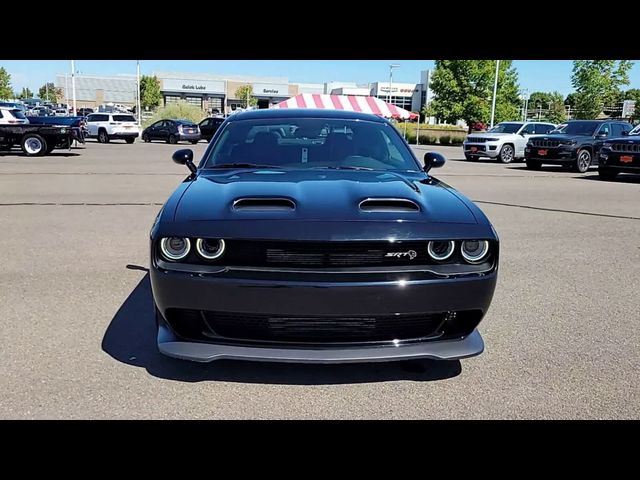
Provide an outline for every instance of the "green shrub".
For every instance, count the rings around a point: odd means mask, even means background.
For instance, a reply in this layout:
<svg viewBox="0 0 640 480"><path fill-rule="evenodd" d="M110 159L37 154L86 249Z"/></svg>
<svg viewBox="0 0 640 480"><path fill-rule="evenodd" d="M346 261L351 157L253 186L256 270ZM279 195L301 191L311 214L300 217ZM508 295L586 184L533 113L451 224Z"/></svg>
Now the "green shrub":
<svg viewBox="0 0 640 480"><path fill-rule="evenodd" d="M439 139L439 143L442 145L450 145L452 137L449 135L441 135Z"/></svg>
<svg viewBox="0 0 640 480"><path fill-rule="evenodd" d="M204 111L200 108L192 104L185 102L177 102L158 109L152 117L146 120L143 125L145 127L159 120L166 119L181 119L190 120L197 123L206 117Z"/></svg>
<svg viewBox="0 0 640 480"><path fill-rule="evenodd" d="M454 136L452 137L451 138L451 144L457 146L458 146L462 145L464 141L464 137L458 136Z"/></svg>

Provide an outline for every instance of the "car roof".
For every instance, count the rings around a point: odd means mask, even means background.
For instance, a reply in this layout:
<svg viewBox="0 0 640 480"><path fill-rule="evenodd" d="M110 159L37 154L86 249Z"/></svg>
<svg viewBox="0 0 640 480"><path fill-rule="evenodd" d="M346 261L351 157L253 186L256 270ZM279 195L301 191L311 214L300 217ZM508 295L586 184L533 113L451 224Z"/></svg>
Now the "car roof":
<svg viewBox="0 0 640 480"><path fill-rule="evenodd" d="M300 109L278 108L276 109L262 109L239 112L229 117L229 121L251 120L254 119L277 119L300 118L346 119L355 120L363 120L381 123L386 123L385 119L372 114L341 110L317 109Z"/></svg>

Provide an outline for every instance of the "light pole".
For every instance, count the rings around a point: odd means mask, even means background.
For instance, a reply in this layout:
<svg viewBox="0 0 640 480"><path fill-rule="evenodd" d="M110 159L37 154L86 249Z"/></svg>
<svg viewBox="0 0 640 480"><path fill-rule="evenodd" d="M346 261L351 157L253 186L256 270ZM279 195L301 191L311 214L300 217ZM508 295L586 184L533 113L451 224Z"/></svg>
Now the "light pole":
<svg viewBox="0 0 640 480"><path fill-rule="evenodd" d="M401 66L397 64L390 64L389 67L390 69L389 86L388 103L391 103L392 87L392 76L393 70L394 68L398 68Z"/></svg>
<svg viewBox="0 0 640 480"><path fill-rule="evenodd" d="M138 124L139 128L141 125L141 100L140 77L140 70L139 59L137 62L137 96L136 109Z"/></svg>
<svg viewBox="0 0 640 480"><path fill-rule="evenodd" d="M75 64L74 60L71 60L72 80L72 86L73 106L73 110L75 116L77 113L76 95L75 78Z"/></svg>
<svg viewBox="0 0 640 480"><path fill-rule="evenodd" d="M499 66L499 60L496 60L496 66L494 83L493 94L492 104L491 117L490 127L492 128L494 124L495 110L496 97L498 80Z"/></svg>

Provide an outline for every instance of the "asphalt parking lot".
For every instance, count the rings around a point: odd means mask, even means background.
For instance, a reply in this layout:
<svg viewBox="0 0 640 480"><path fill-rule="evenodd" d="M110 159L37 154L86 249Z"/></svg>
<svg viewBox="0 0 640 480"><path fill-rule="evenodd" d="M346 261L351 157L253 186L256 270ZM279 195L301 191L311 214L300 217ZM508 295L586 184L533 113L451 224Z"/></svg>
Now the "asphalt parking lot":
<svg viewBox="0 0 640 480"><path fill-rule="evenodd" d="M88 142L85 147L38 158L0 154L0 328L0 418L373 418L378 419L463 418L640 418L640 177L625 175L615 182L598 181L596 170L581 175L552 167L536 173L519 163L506 166L487 161L465 162L460 147L439 148L451 159L436 175L477 202L495 225L501 240L501 271L492 306L480 327L487 348L481 356L457 362L422 362L320 366L222 361L203 365L165 358L156 351L148 275L148 231L159 208L188 170L171 162L172 145L114 142L106 145ZM196 156L204 151L206 143L195 145Z"/></svg>

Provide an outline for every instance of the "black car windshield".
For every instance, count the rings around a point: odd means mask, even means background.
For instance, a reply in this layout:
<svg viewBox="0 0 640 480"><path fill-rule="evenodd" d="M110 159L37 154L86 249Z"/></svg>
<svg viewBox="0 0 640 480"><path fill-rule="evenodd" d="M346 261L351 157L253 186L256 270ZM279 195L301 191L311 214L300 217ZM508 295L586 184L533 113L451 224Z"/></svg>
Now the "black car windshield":
<svg viewBox="0 0 640 480"><path fill-rule="evenodd" d="M501 123L488 130L488 132L495 133L516 133L522 128L523 124L519 123Z"/></svg>
<svg viewBox="0 0 640 480"><path fill-rule="evenodd" d="M274 166L287 169L339 168L350 169L397 170L419 170L421 169L395 128L388 124L354 119L316 118L271 118L234 121L228 123L204 162L204 168L219 168L243 164L247 165Z"/></svg>
<svg viewBox="0 0 640 480"><path fill-rule="evenodd" d="M601 122L591 121L576 121L559 125L552 133L558 133L570 135L583 135L590 136L594 135L596 130L601 124Z"/></svg>

